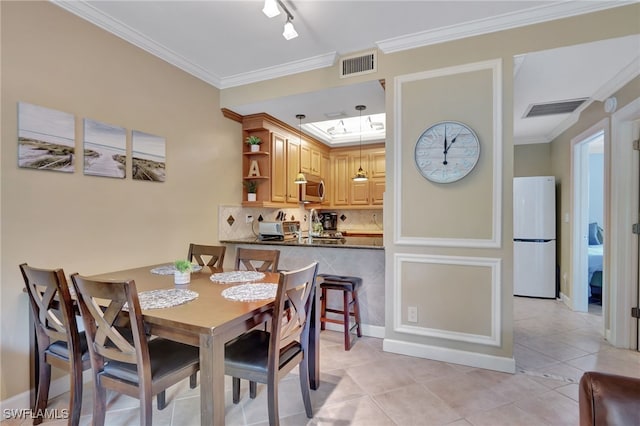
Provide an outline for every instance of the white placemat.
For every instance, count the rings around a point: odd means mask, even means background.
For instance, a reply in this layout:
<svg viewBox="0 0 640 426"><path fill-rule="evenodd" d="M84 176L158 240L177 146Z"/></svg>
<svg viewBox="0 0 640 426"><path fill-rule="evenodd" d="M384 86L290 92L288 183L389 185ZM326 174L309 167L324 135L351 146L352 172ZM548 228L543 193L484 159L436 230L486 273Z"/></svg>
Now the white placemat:
<svg viewBox="0 0 640 426"><path fill-rule="evenodd" d="M194 291L186 289L159 289L157 290L153 290L141 292L138 295L140 305L143 310L167 308L183 304L198 298L198 293ZM129 310L126 303L122 310Z"/></svg>
<svg viewBox="0 0 640 426"><path fill-rule="evenodd" d="M173 275L176 269L174 264L168 264L162 266L151 269L150 273L161 275ZM193 273L194 272L198 272L202 270L202 266L196 264L192 264L191 268Z"/></svg>
<svg viewBox="0 0 640 426"><path fill-rule="evenodd" d="M265 274L261 272L253 271L230 271L228 272L216 273L210 276L211 281L224 284L229 283L239 283L258 280L264 278Z"/></svg>
<svg viewBox="0 0 640 426"><path fill-rule="evenodd" d="M275 298L278 286L278 284L270 283L262 283L252 284L248 283L231 287L226 289L222 292L222 296L230 300L248 302Z"/></svg>

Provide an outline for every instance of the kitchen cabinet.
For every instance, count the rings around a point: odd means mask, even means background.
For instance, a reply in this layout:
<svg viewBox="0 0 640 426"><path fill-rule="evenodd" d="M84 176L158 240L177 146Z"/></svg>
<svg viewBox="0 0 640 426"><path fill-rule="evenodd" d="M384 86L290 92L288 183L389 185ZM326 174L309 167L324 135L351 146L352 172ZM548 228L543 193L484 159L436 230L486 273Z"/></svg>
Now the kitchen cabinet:
<svg viewBox="0 0 640 426"><path fill-rule="evenodd" d="M332 189L333 196L332 203L333 206L347 206L349 203L349 197L351 178L349 175L350 171L350 158L348 153L341 153L343 154L338 154L333 157L332 166L333 170Z"/></svg>
<svg viewBox="0 0 640 426"><path fill-rule="evenodd" d="M386 187L385 180L386 175L385 168L385 152L383 146L377 145L373 147L362 147L362 156L360 156L360 148L339 148L332 153L333 181L333 201L332 206L365 208L373 206L381 206L383 202L383 196ZM353 178L360 166L366 171L369 179L363 182L353 182Z"/></svg>
<svg viewBox="0 0 640 426"><path fill-rule="evenodd" d="M322 178L325 183L325 201L316 208L340 207L345 208L368 208L381 206L385 187L385 155L384 144L367 145L362 147L362 166L369 176L369 180L365 182L353 182L352 178L360 165L360 147L348 147L331 149L308 135L301 136L298 130L266 114L262 113L242 117L243 132L243 153L242 180L258 180L258 188L255 202L246 201L246 189L243 190L243 205L254 207L280 208L299 206L299 186L294 183L295 176L300 172ZM262 141L259 152L251 152L249 146L244 143L248 136L258 136Z"/></svg>
<svg viewBox="0 0 640 426"><path fill-rule="evenodd" d="M288 203L299 203L299 185L295 184L294 181L300 169L300 146L297 141L287 140L287 156L286 161L287 167L287 171L285 179L286 195L285 201Z"/></svg>
<svg viewBox="0 0 640 426"><path fill-rule="evenodd" d="M321 167L323 153L319 149L309 142L303 141L300 150L300 170L304 173L311 174L315 176L323 177L321 171L322 165Z"/></svg>
<svg viewBox="0 0 640 426"><path fill-rule="evenodd" d="M282 136L272 132L271 147L272 169L271 178L271 201L283 203L286 201L287 191L286 181L287 173L286 161L287 155L287 140Z"/></svg>

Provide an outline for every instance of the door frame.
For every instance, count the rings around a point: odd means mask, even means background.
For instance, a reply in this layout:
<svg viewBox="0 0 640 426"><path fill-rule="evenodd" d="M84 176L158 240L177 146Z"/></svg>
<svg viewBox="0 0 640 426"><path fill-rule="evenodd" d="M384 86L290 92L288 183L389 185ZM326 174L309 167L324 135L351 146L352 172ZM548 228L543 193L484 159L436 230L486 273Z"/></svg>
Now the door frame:
<svg viewBox="0 0 640 426"><path fill-rule="evenodd" d="M631 144L633 140L638 138L638 134L633 134L634 129L637 129L640 118L640 97L611 115L611 164L616 164L611 169L611 179L609 187L610 199L608 204L611 221L609 232L610 239L605 232L605 243L610 242L605 248L605 262L610 259L609 293L611 317L607 340L616 347L629 348L637 348L638 322L633 320L630 315L631 308L638 300L637 270L638 266L638 236L631 233L631 225L638 222L639 190L638 175L640 167L637 153L633 153Z"/></svg>
<svg viewBox="0 0 640 426"><path fill-rule="evenodd" d="M604 153L604 175L603 184L605 191L603 203L607 204L609 183L608 172L610 136L609 127L609 119L605 118L578 135L571 139L571 216L572 224L570 234L570 238L572 249L571 274L571 308L575 311L588 312L588 248L589 198L588 194L589 170L589 143L596 134L603 133ZM603 260L603 293L602 297L603 317L607 316L606 292L604 288L607 267L606 256ZM604 220L603 227L606 237L608 234L608 218L607 209L604 207ZM604 253L607 253L607 238L605 237Z"/></svg>

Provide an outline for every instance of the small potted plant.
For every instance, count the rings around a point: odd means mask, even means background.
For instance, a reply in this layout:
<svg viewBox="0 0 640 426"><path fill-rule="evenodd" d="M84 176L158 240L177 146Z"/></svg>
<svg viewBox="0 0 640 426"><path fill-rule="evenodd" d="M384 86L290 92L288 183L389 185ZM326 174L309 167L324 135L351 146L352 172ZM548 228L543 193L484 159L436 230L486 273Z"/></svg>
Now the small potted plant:
<svg viewBox="0 0 640 426"><path fill-rule="evenodd" d="M244 180L243 183L247 191L247 201L256 201L256 196L258 184L258 182L254 180Z"/></svg>
<svg viewBox="0 0 640 426"><path fill-rule="evenodd" d="M260 150L260 144L262 144L261 138L257 136L251 135L253 136L249 136L246 138L246 142L250 147L251 152L256 152Z"/></svg>
<svg viewBox="0 0 640 426"><path fill-rule="evenodd" d="M187 260L182 259L180 260L176 260L174 266L175 266L174 279L175 284L186 284L190 283L190 276L192 268L191 263Z"/></svg>

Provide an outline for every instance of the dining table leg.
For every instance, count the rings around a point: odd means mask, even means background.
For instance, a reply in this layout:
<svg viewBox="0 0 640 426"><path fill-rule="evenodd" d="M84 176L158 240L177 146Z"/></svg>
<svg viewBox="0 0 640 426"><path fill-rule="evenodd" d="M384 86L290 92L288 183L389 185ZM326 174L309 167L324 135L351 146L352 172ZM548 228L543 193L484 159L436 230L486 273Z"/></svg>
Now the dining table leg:
<svg viewBox="0 0 640 426"><path fill-rule="evenodd" d="M200 364L201 408L201 425L205 426L218 425L223 425L225 422L225 399L224 376L224 340L208 334L202 334L200 337Z"/></svg>

